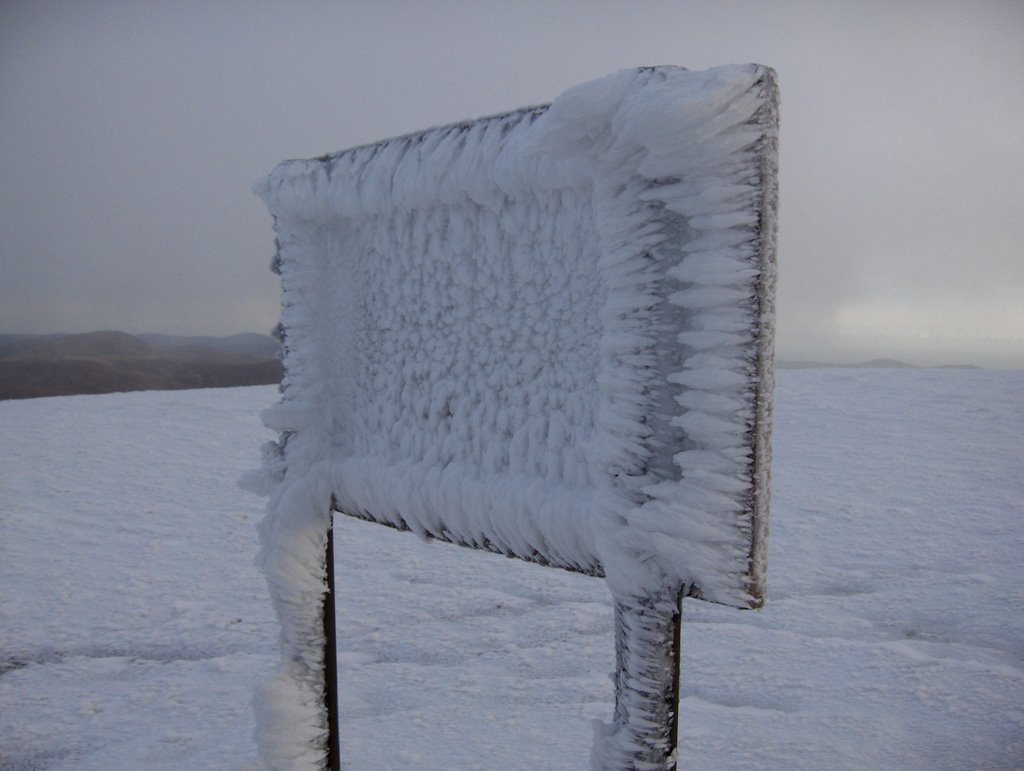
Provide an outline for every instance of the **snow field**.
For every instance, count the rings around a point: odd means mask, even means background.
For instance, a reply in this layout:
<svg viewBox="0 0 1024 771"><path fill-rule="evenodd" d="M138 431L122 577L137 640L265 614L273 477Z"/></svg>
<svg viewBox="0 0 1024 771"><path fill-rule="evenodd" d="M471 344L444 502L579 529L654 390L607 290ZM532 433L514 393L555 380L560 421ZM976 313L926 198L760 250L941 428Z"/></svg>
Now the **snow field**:
<svg viewBox="0 0 1024 771"><path fill-rule="evenodd" d="M689 599L684 605L681 752L691 769L1015 769L1024 764L1024 593L1020 590L1024 487L1024 372L801 370L778 373L769 603L760 611L739 611ZM253 447L270 435L256 415L276 398L272 387L124 394L0 402L0 769L249 769L257 767L251 695L277 665L277 628L263 578L253 565L262 501L238 492L233 481L253 464ZM613 650L611 598L602 581L438 543L339 516L339 540L350 548L337 562L343 759L347 769L587 769L594 721L611 719Z"/></svg>

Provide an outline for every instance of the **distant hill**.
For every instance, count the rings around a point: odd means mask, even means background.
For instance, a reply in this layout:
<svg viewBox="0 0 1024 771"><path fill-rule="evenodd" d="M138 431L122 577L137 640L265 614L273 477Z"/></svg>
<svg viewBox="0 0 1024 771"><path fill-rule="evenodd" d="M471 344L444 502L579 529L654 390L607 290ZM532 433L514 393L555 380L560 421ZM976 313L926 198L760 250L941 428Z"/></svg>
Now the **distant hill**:
<svg viewBox="0 0 1024 771"><path fill-rule="evenodd" d="M190 337L159 334L142 334L137 337L153 347L161 349L176 348L201 348L264 357L276 357L280 347L279 341L268 335L253 333L244 333L226 337L196 336Z"/></svg>
<svg viewBox="0 0 1024 771"><path fill-rule="evenodd" d="M142 390L163 390L268 384L280 382L283 368L276 356L280 344L268 335L246 334L224 337L187 337L163 335L133 335L116 331L100 331L82 334L50 335L0 335L0 399L11 399Z"/></svg>

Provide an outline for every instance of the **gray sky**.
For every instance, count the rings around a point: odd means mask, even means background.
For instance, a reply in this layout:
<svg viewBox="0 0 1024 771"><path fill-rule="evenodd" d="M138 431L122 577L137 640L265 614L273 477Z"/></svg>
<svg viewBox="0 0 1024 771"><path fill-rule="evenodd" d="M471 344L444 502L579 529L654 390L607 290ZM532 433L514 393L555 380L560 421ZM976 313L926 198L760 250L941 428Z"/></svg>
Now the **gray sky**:
<svg viewBox="0 0 1024 771"><path fill-rule="evenodd" d="M676 64L697 69L732 62L760 62L778 69L782 94L780 271L778 353L787 358L859 359L893 355L921 364L964 362L1024 368L1024 2L1003 2L556 2L202 2L175 1L1 2L0 15L0 332L87 331L97 329L213 334L268 330L276 323L279 285L267 268L274 245L269 216L249 186L282 159L312 156L426 127L550 100L572 84L642 64Z"/></svg>

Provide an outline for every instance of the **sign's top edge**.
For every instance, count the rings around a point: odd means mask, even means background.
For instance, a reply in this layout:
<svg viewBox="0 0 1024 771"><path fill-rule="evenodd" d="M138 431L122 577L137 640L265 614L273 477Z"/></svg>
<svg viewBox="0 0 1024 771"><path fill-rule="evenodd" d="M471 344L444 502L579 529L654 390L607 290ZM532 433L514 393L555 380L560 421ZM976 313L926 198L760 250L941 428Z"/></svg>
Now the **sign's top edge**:
<svg viewBox="0 0 1024 771"><path fill-rule="evenodd" d="M391 144L418 141L433 133L457 131L466 131L481 124L502 121L517 117L529 117L532 121L547 111L551 107L552 102L525 106L502 112L428 127L373 142L364 143L310 158L294 158L285 160L278 164L278 168L295 164L328 163L343 156L373 148L379 148ZM677 65L655 65L622 69L618 73L632 73L636 75L647 73L690 72L697 73L702 72ZM774 74L774 70L766 65L753 63L742 65L722 65L726 67L751 67L757 70ZM713 67L708 70L722 69L720 67Z"/></svg>
<svg viewBox="0 0 1024 771"><path fill-rule="evenodd" d="M291 159L283 162L284 164L318 162L328 162L339 157L371 148L381 147L389 144L418 141L429 134L438 132L464 131L480 124L501 121L516 117L526 117L535 118L542 114L550 108L551 102L523 107L474 119L466 119L447 124L437 125L378 141L366 143L307 159Z"/></svg>

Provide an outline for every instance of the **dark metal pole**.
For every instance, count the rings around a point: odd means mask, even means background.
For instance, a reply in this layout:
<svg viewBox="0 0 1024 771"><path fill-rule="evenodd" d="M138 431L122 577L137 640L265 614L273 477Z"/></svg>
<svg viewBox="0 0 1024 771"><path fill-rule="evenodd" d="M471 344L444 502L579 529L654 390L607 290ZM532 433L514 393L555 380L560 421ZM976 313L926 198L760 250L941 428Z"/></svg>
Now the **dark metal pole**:
<svg viewBox="0 0 1024 771"><path fill-rule="evenodd" d="M337 673L334 559L333 536L333 510L330 525L327 532L326 558L327 590L324 596L323 621L325 637L324 660L324 684L325 694L324 699L327 712L328 727L327 752L327 768L331 771L340 771L340 757L337 688Z"/></svg>
<svg viewBox="0 0 1024 771"><path fill-rule="evenodd" d="M682 586L678 592L676 611L673 621L674 625L672 655L674 663L671 702L674 707L672 714L671 739L671 750L678 759L680 712L682 652L681 644L682 624L682 603L688 587ZM670 767L670 771L676 771L678 765L674 764Z"/></svg>

